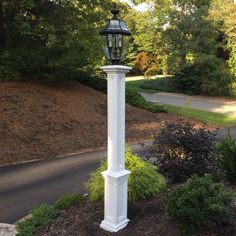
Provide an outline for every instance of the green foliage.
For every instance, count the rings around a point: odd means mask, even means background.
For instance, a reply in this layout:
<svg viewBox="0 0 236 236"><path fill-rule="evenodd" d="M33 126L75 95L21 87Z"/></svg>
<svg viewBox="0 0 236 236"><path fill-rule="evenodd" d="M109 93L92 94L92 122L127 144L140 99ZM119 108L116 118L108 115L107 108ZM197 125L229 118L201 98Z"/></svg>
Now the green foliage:
<svg viewBox="0 0 236 236"><path fill-rule="evenodd" d="M32 216L31 218L24 221L19 221L16 223L18 232L17 235L20 236L33 236L35 232L36 232L38 228L49 224L56 216L59 210L71 208L70 207L77 203L82 201L83 198L82 195L68 194L58 199L54 205L51 205L43 204L39 206L34 208L29 212Z"/></svg>
<svg viewBox="0 0 236 236"><path fill-rule="evenodd" d="M175 75L173 80L174 84L174 88L178 91L191 94L224 95L231 95L232 80L232 76L226 62L225 54L221 53L221 36L218 31L217 26L214 21L209 15L210 8L212 1L206 1L198 2L190 0L186 1L180 1L178 9L174 7L169 14L170 20L169 24L172 25L165 32L166 41L168 42L170 55L168 59L169 67Z"/></svg>
<svg viewBox="0 0 236 236"><path fill-rule="evenodd" d="M1 53L0 51L0 81L3 80L16 80L20 78L20 73L18 72L19 64L19 58L13 56L13 55L6 51L2 51Z"/></svg>
<svg viewBox="0 0 236 236"><path fill-rule="evenodd" d="M18 234L16 235L23 236L33 236L35 231L40 227L46 225L50 223L56 215L57 213L57 209L53 206L44 204L32 209L30 212L32 214L32 218L28 220L24 221L19 221L17 222L17 226Z"/></svg>
<svg viewBox="0 0 236 236"><path fill-rule="evenodd" d="M182 225L183 231L187 235L189 235L191 231L197 230L201 230L205 228L211 229L218 225L225 223L228 219L230 215L230 205L233 199L233 194L221 183L214 183L210 175L205 175L204 177L200 177L194 176L189 179L186 184L177 187L168 193L166 201L168 213L174 218Z"/></svg>
<svg viewBox="0 0 236 236"><path fill-rule="evenodd" d="M234 140L231 136L229 132L228 134L224 139L220 141L216 144L216 148L217 152L215 154L216 159L217 157L217 161L227 180L235 184L236 182L236 140Z"/></svg>
<svg viewBox="0 0 236 236"><path fill-rule="evenodd" d="M81 77L77 79L75 79L75 80L88 86L94 89L102 92L106 92L107 90L107 80L102 78L100 78L97 76L85 76Z"/></svg>
<svg viewBox="0 0 236 236"><path fill-rule="evenodd" d="M214 147L214 143L216 139L216 134L211 132L204 127L197 129L193 128L193 126L188 123L184 123L180 120L179 124L169 124L163 125L159 131L154 136L154 141L152 147L152 155L150 155L149 161L158 166L159 170L163 174L168 178L170 182L183 182L194 174L201 176L207 173L213 174L215 178L220 178L220 172L217 167L213 159L209 155L210 153L215 151Z"/></svg>
<svg viewBox="0 0 236 236"><path fill-rule="evenodd" d="M0 49L5 51L20 59L19 66L13 65L9 68L23 75L28 74L52 80L62 75L61 71L74 71L81 71L89 73L94 72L95 66L102 63L101 39L97 36L101 26L103 26L108 15L107 14L112 5L112 0L107 0L103 1L97 0L91 0L89 5L87 1L81 1L77 0L72 2L67 0L57 1L44 0L46 1L27 0L14 3L14 1L0 0ZM65 81L71 75L63 73Z"/></svg>
<svg viewBox="0 0 236 236"><path fill-rule="evenodd" d="M139 199L148 197L152 196L162 190L166 186L166 182L163 176L157 173L157 168L149 163L141 160L138 156L132 153L130 149L127 149L125 156L125 164L127 170L131 171L128 181L128 197L129 201L135 201ZM101 173L107 169L107 162L102 162L100 166L96 171L92 173L88 182L87 185L88 196L91 201L103 201L104 185L104 180Z"/></svg>
<svg viewBox="0 0 236 236"><path fill-rule="evenodd" d="M73 194L70 194L63 196L56 201L55 203L55 207L60 210L64 209L68 209L69 208L77 203L81 202L83 198L83 196L78 194L77 195Z"/></svg>
<svg viewBox="0 0 236 236"><path fill-rule="evenodd" d="M155 104L156 103L149 102L144 99L136 90L127 88L126 91L126 102L131 105L140 108L145 109L151 112L166 112L166 110L163 106Z"/></svg>
<svg viewBox="0 0 236 236"><path fill-rule="evenodd" d="M144 89L153 90L161 91L166 92L173 92L172 84L172 80L174 80L170 77L167 77L163 78L157 78L144 81L140 86L140 88Z"/></svg>
<svg viewBox="0 0 236 236"><path fill-rule="evenodd" d="M186 93L191 94L199 94L218 95L222 96L223 95L231 95L232 91L232 77L228 70L225 67L223 60L217 58L211 55L202 55L193 65L187 66L183 68L177 72L173 79L173 86L175 90Z"/></svg>

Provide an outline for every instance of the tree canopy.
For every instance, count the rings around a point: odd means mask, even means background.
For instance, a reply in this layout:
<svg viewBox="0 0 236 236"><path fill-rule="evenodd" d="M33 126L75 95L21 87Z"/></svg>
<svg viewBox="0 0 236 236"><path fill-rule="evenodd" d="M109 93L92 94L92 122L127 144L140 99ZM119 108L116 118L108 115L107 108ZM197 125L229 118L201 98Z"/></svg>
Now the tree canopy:
<svg viewBox="0 0 236 236"><path fill-rule="evenodd" d="M88 74L94 74L98 67L105 63L101 48L101 42L98 32L106 23L111 16L109 12L115 2L121 10L121 16L126 22L132 33L129 51L126 62L134 67L133 73L144 73L148 76L159 74L171 74L175 77L180 90L189 89L194 93L217 95L230 94L232 85L236 75L236 4L231 0L154 0L145 1L139 0L131 1L135 4L146 2L149 6L146 12L138 12L124 2L109 0L25 0L15 1L11 0L0 0L0 78L14 79L26 76L34 76L49 79L71 79Z"/></svg>

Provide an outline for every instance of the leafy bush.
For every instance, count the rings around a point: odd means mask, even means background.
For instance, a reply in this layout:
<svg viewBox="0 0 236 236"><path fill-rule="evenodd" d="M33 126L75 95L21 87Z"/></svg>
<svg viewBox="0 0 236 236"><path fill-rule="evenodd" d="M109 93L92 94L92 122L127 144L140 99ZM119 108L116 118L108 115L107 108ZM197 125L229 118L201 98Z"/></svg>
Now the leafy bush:
<svg viewBox="0 0 236 236"><path fill-rule="evenodd" d="M20 74L19 72L15 70L10 67L2 66L0 66L0 81L3 80L3 81L6 80L18 80L20 78Z"/></svg>
<svg viewBox="0 0 236 236"><path fill-rule="evenodd" d="M156 76L157 75L162 74L162 69L158 67L155 65L151 65L146 71L144 75L146 76L144 77L152 76Z"/></svg>
<svg viewBox="0 0 236 236"><path fill-rule="evenodd" d="M85 77L79 77L81 78L77 79L79 82L84 84L94 89L102 92L106 92L107 90L107 80L105 79L100 78L97 76L92 76L88 77L84 76Z"/></svg>
<svg viewBox="0 0 236 236"><path fill-rule="evenodd" d="M1 53L0 51L0 81L3 80L16 80L20 78L19 65L18 60L19 62L19 58L13 56L10 52L6 51L2 51Z"/></svg>
<svg viewBox="0 0 236 236"><path fill-rule="evenodd" d="M206 173L212 173L216 178L220 176L220 172L217 167L215 161L210 157L209 153L215 151L214 147L214 143L216 139L216 134L211 132L204 127L198 129L194 129L192 125L188 123L184 123L180 120L178 124L172 124L162 125L161 129L154 136L154 141L151 150L151 154L148 160L159 167L160 173L164 174L170 182L181 182L192 176L194 173L200 176Z"/></svg>
<svg viewBox="0 0 236 236"><path fill-rule="evenodd" d="M131 173L128 180L128 197L129 201L135 201L141 198L145 198L153 195L157 193L161 190L166 186L166 182L163 176L157 173L157 168L151 164L142 160L136 155L132 153L130 149L126 149L125 159L126 169L132 172ZM104 185L104 180L101 173L107 169L107 161L101 163L100 167L94 172L91 175L87 185L88 196L91 201L103 201Z"/></svg>
<svg viewBox="0 0 236 236"><path fill-rule="evenodd" d="M140 108L145 109L151 112L166 112L166 110L163 106L155 104L151 102L146 101L138 92L132 89L126 89L126 102L131 105Z"/></svg>
<svg viewBox="0 0 236 236"><path fill-rule="evenodd" d="M69 194L64 196L63 196L56 201L55 206L56 208L61 210L63 209L67 209L74 205L75 204L81 202L81 201L83 198L83 196L81 195Z"/></svg>
<svg viewBox="0 0 236 236"><path fill-rule="evenodd" d="M235 184L236 182L236 140L234 140L231 136L229 132L228 135L222 140L216 144L216 150L215 156L220 167L228 181Z"/></svg>
<svg viewBox="0 0 236 236"><path fill-rule="evenodd" d="M179 222L182 226L185 233L191 231L195 229L202 229L203 226L210 229L218 225L226 222L230 215L230 205L233 198L233 194L227 190L223 183L214 183L210 175L206 175L203 177L199 177L195 176L191 177L186 184L177 187L168 193L166 201L168 213Z"/></svg>
<svg viewBox="0 0 236 236"><path fill-rule="evenodd" d="M175 75L173 79L174 87L175 90L189 94L203 94L215 96L216 95L222 96L223 95L231 95L232 91L232 76L222 60L211 55L203 55L192 65L188 65L184 67L178 72Z"/></svg>
<svg viewBox="0 0 236 236"><path fill-rule="evenodd" d="M173 78L167 77L165 78L160 78L152 79L142 82L144 83L140 85L140 88L145 89L155 90L167 92L173 92L172 83Z"/></svg>

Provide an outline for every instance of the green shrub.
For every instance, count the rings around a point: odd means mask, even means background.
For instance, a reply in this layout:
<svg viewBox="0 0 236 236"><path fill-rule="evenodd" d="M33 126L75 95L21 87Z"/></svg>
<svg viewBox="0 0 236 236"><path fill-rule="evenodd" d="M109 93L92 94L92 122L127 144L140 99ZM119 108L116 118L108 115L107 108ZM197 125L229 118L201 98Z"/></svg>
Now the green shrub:
<svg viewBox="0 0 236 236"><path fill-rule="evenodd" d="M50 223L56 215L58 211L55 207L50 205L44 204L32 209L30 212L32 214L32 218L28 220L25 221L21 221L17 222L17 226L18 234L16 235L23 236L32 236L37 229L38 227L46 225Z"/></svg>
<svg viewBox="0 0 236 236"><path fill-rule="evenodd" d="M82 195L68 194L58 199L54 205L51 205L43 204L39 206L34 208L29 212L32 216L31 218L24 221L19 221L16 223L18 232L17 235L20 236L33 236L37 229L42 226L48 225L56 216L59 210L66 209L70 208L73 205L81 201L82 201L83 197Z"/></svg>
<svg viewBox="0 0 236 236"><path fill-rule="evenodd" d="M203 55L197 59L193 65L187 65L175 74L173 81L174 89L177 91L189 94L203 94L210 95L214 96L231 95L232 91L232 80L233 78L228 68L226 68L224 61L212 55Z"/></svg>
<svg viewBox="0 0 236 236"><path fill-rule="evenodd" d="M148 110L149 111L154 113L157 112L166 112L166 110L163 106L155 104L151 102L146 101L138 92L132 89L128 89L127 87L126 92L126 102L131 105L139 108Z"/></svg>
<svg viewBox="0 0 236 236"><path fill-rule="evenodd" d="M213 174L216 179L221 177L220 172L213 158L209 154L215 151L214 145L216 138L216 134L211 132L204 127L203 128L195 129L192 124L187 123L183 123L181 119L178 124L163 124L161 128L154 136L154 141L151 150L151 154L148 159L151 163L157 165L161 174L162 173L171 182L181 182L185 181L194 174L201 176L207 173Z"/></svg>
<svg viewBox="0 0 236 236"><path fill-rule="evenodd" d="M9 80L16 80L20 79L20 74L19 72L15 70L10 67L4 66L0 66L0 81Z"/></svg>
<svg viewBox="0 0 236 236"><path fill-rule="evenodd" d="M231 136L229 132L228 135L222 140L216 144L216 148L217 152L216 152L215 156L217 159L217 161L227 180L235 184L236 182L236 140L234 140Z"/></svg>
<svg viewBox="0 0 236 236"><path fill-rule="evenodd" d="M210 175L206 175L203 177L199 177L195 176L191 177L186 184L177 187L168 193L167 196L166 202L169 215L177 220L182 226L184 232L186 233L204 227L210 229L218 225L225 223L228 219L230 215L230 205L233 199L233 194L227 190L223 183L214 183Z"/></svg>
<svg viewBox="0 0 236 236"><path fill-rule="evenodd" d="M56 208L61 210L62 209L67 209L74 205L75 204L79 202L83 199L83 196L81 195L70 194L63 196L56 201L55 206Z"/></svg>
<svg viewBox="0 0 236 236"><path fill-rule="evenodd" d="M128 197L129 201L135 201L141 198L145 198L153 195L157 193L161 190L166 186L166 182L163 176L157 173L157 168L151 164L142 160L136 155L132 153L130 149L127 149L125 156L125 164L127 170L131 171L128 181ZM94 172L91 175L87 185L88 196L91 201L103 201L104 185L104 180L101 173L107 169L107 161L101 163L100 167Z"/></svg>
<svg viewBox="0 0 236 236"><path fill-rule="evenodd" d="M19 59L18 57L14 57L10 52L6 51L1 51L0 54L0 81L3 80L15 80L20 79L19 65L18 63Z"/></svg>
<svg viewBox="0 0 236 236"><path fill-rule="evenodd" d="M167 77L165 78L159 78L147 80L143 82L140 86L140 88L144 89L155 90L166 92L172 92L174 91L172 87L172 78Z"/></svg>

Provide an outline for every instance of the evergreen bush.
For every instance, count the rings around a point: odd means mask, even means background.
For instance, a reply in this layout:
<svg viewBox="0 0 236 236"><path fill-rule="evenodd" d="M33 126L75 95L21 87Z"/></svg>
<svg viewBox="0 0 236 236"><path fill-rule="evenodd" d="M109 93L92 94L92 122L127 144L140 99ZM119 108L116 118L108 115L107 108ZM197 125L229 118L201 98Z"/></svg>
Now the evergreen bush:
<svg viewBox="0 0 236 236"><path fill-rule="evenodd" d="M177 220L181 225L184 233L189 236L189 232L205 228L211 229L220 224L226 223L230 215L230 206L233 199L233 194L221 183L214 183L210 175L206 175L202 177L198 177L195 175L189 179L186 184L177 187L170 191L167 195L166 203L168 212L170 216Z"/></svg>

